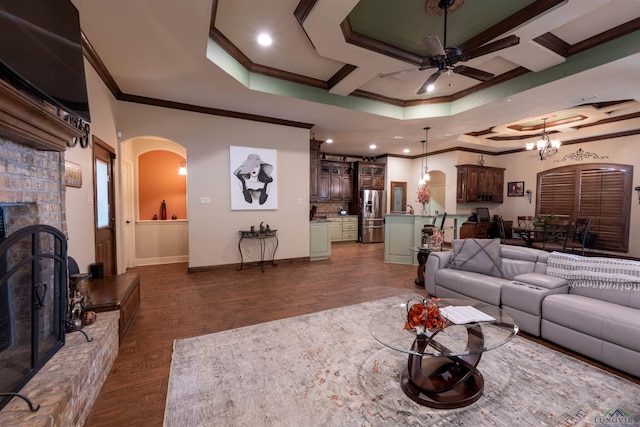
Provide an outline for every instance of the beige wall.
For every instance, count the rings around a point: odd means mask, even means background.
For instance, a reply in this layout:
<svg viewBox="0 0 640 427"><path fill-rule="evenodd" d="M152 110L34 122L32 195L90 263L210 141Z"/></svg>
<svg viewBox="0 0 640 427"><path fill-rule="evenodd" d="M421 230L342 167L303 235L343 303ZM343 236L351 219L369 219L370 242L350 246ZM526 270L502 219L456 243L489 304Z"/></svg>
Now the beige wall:
<svg viewBox="0 0 640 427"><path fill-rule="evenodd" d="M309 231L308 216L309 194L309 146L310 134L308 130L148 106L122 102L118 107L118 128L126 139L152 135L171 140L186 148L189 171L187 183L189 226L189 268L239 263L238 242L238 231L263 222L278 230L279 244L276 259L309 257ZM278 209L266 210L232 211L230 201L229 146L244 146L277 149ZM212 202L204 203L202 199L207 198Z"/></svg>
<svg viewBox="0 0 640 427"><path fill-rule="evenodd" d="M76 260L82 273L88 271L88 265L95 261L95 239L93 193L93 153L92 148L82 148L79 144L72 148L68 148L65 152L65 159L80 165L82 169L82 188L66 187L66 198L67 210L66 214L69 237L68 244L68 254ZM92 121L91 126L91 134L117 149L115 109L116 101L86 59L85 66ZM117 264L119 273L124 271L124 252L121 246L122 239L117 236L116 241L118 252ZM121 216L120 204L116 201L116 223ZM119 175L116 164L115 176L117 189L119 184ZM118 199L118 189L115 195Z"/></svg>

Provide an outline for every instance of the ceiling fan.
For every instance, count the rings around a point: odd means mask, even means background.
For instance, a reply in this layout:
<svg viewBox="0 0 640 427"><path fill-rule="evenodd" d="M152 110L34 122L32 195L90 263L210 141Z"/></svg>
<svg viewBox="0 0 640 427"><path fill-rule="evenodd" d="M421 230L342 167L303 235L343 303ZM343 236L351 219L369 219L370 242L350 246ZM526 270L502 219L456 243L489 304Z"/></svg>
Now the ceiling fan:
<svg viewBox="0 0 640 427"><path fill-rule="evenodd" d="M465 52L457 47L446 47L447 37L447 11L457 0L439 0L437 7L444 10L444 43L441 43L437 36L424 36L423 42L427 49L428 55L424 57L418 69L421 71L432 68L437 69L424 83L417 92L418 95L425 93L430 85L434 84L441 74L449 71L482 81L487 81L493 78L494 74L471 67L463 65L455 65L459 62L463 62L512 46L519 44L519 37L512 35L478 47ZM409 70L404 70L381 75L381 77L385 77L405 72Z"/></svg>

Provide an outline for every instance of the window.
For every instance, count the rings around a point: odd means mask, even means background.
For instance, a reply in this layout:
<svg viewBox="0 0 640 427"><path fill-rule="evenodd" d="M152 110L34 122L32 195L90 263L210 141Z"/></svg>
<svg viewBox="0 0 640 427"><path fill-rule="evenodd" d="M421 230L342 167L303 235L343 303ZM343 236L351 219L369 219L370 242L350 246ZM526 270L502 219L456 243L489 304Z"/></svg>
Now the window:
<svg viewBox="0 0 640 427"><path fill-rule="evenodd" d="M624 252L628 251L633 166L616 164L587 164L561 167L538 173L538 204L536 210L536 214L552 214L570 217L574 222L576 218L591 218L589 233L598 234L593 248L605 250Z"/></svg>

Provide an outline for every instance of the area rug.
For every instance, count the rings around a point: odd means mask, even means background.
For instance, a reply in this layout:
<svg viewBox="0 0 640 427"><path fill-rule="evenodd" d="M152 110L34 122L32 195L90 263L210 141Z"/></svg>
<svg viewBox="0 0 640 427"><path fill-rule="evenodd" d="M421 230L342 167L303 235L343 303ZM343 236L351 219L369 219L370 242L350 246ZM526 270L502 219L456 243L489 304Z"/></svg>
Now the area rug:
<svg viewBox="0 0 640 427"><path fill-rule="evenodd" d="M390 306L406 301L409 296L391 298L175 341L164 419L164 426L380 426L399 425L422 426L604 426L605 416L640 416L640 386L595 367L518 336L501 347L484 354L479 367L485 379L485 392L478 401L464 408L445 410L432 409L416 404L406 396L400 388L399 377L406 364L406 355L386 348L372 337L369 331L369 321L374 314Z"/></svg>

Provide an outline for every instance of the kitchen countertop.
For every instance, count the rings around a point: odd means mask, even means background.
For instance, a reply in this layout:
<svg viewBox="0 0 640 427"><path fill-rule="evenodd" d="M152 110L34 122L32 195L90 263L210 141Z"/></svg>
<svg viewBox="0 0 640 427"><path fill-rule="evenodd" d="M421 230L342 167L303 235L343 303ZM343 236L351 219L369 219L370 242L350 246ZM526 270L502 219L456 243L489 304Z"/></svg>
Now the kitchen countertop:
<svg viewBox="0 0 640 427"><path fill-rule="evenodd" d="M339 218L358 218L358 215L350 215L330 214L321 214L323 215L319 215L314 219L309 221L314 222L319 222L330 221L330 219Z"/></svg>

